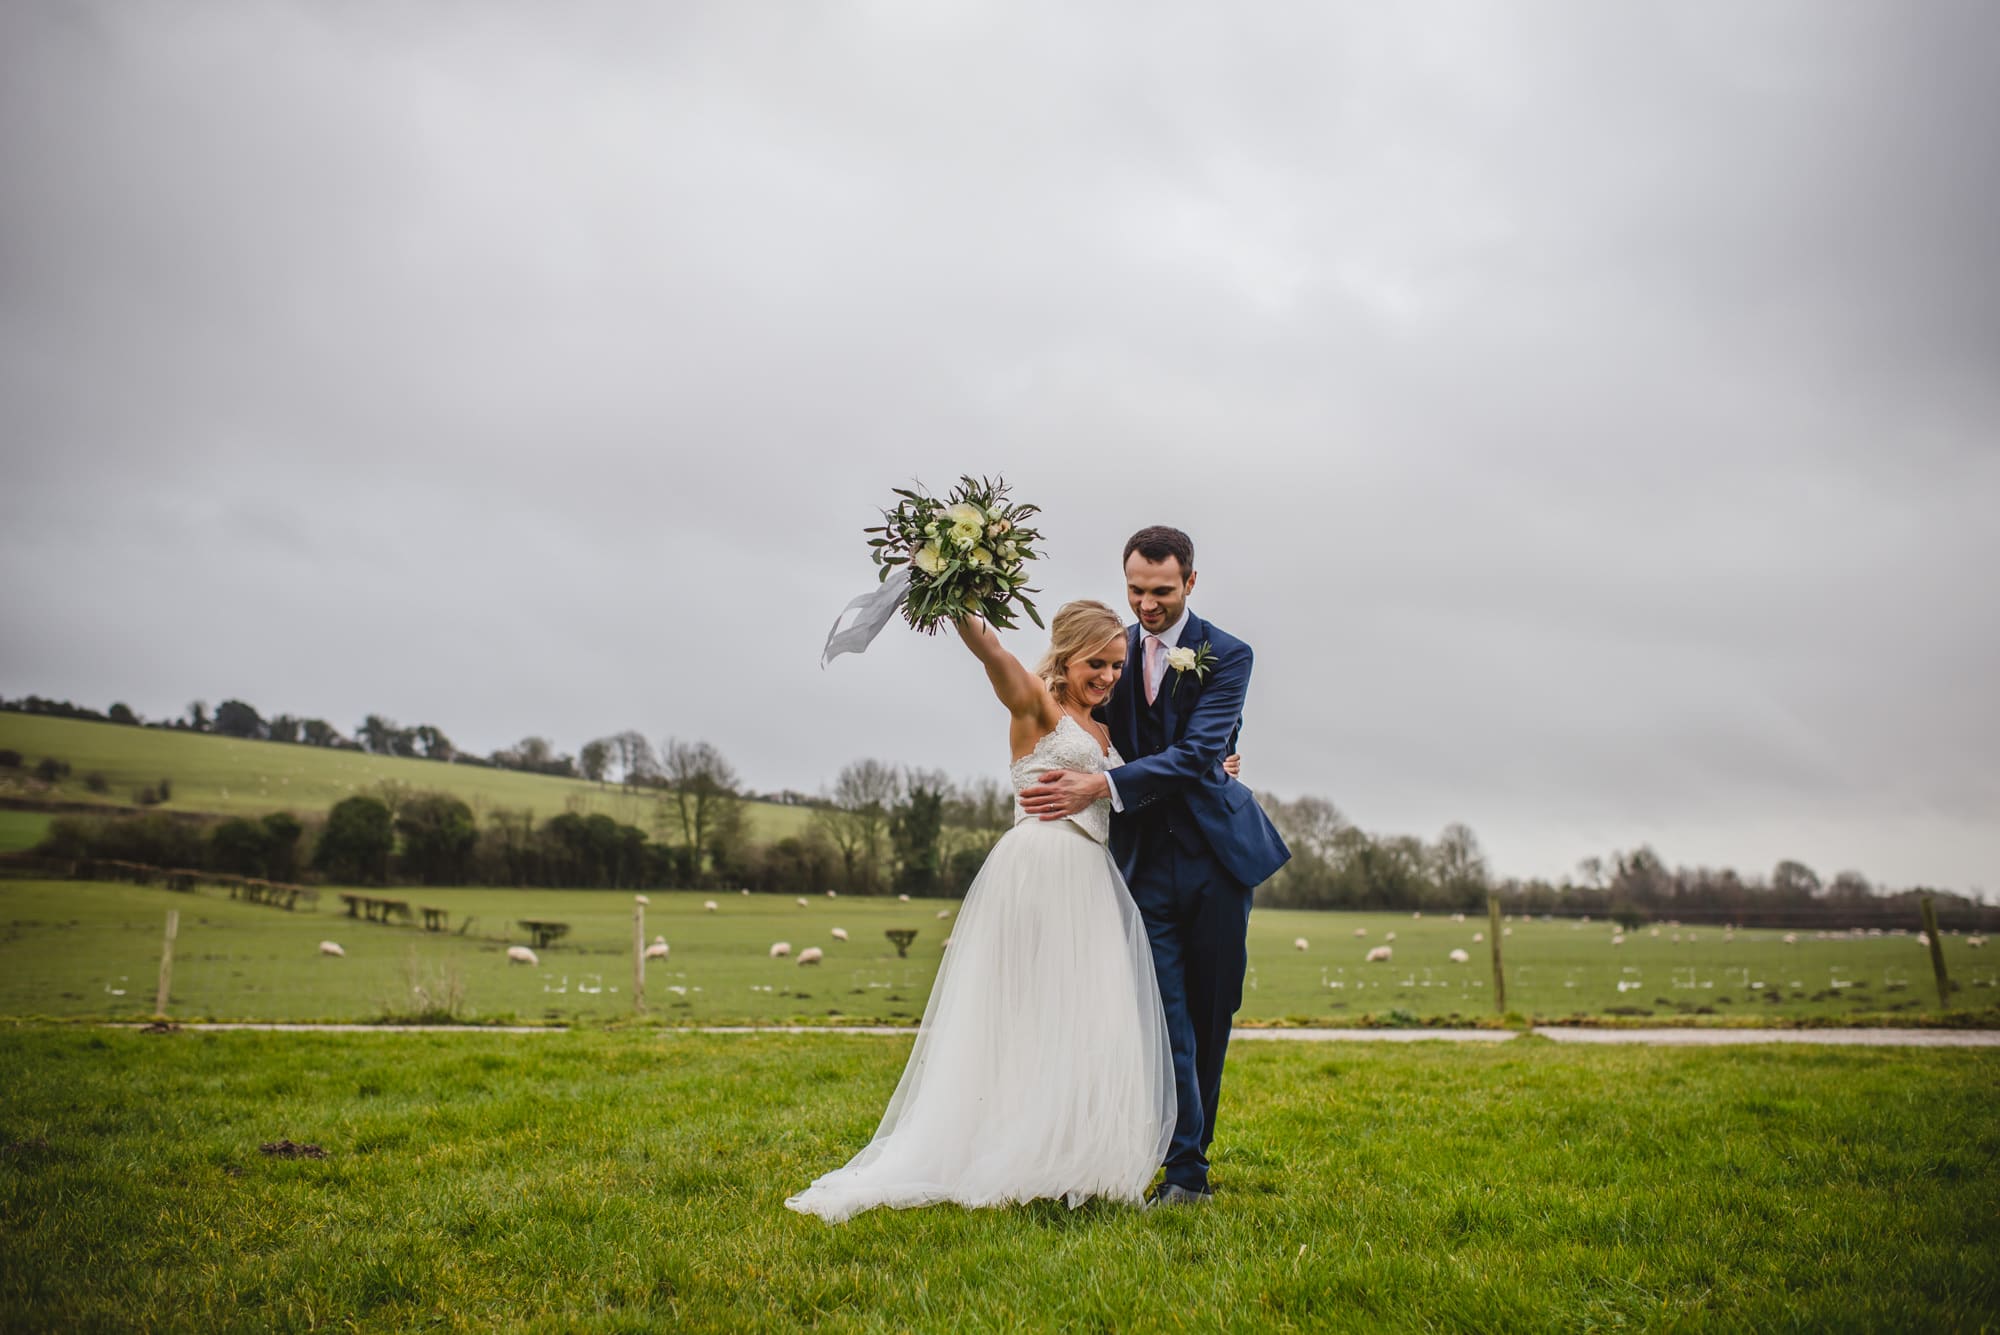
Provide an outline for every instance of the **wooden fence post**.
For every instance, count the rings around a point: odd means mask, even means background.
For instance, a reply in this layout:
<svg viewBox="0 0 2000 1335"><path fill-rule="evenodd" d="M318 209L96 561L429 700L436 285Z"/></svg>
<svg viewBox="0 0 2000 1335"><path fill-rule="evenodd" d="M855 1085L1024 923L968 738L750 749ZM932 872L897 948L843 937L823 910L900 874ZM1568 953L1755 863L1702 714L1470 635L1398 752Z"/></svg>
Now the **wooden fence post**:
<svg viewBox="0 0 2000 1335"><path fill-rule="evenodd" d="M1933 895L1924 893L1920 898L1920 909L1923 926L1928 938L1930 955L1941 1009L1950 1009L1949 984L1938 925Z"/></svg>
<svg viewBox="0 0 2000 1335"><path fill-rule="evenodd" d="M644 920L646 899L642 895L636 899L634 912L634 1012L644 1012L645 959Z"/></svg>
<svg viewBox="0 0 2000 1335"><path fill-rule="evenodd" d="M1496 1013L1504 1015L1506 1011L1501 939L1502 933L1502 917L1498 897L1489 893L1488 905L1489 917L1489 936L1496 1008Z"/></svg>
<svg viewBox="0 0 2000 1335"><path fill-rule="evenodd" d="M155 1015L162 1018L166 1015L170 991L174 943L177 935L178 909L167 909L165 932L157 989Z"/></svg>

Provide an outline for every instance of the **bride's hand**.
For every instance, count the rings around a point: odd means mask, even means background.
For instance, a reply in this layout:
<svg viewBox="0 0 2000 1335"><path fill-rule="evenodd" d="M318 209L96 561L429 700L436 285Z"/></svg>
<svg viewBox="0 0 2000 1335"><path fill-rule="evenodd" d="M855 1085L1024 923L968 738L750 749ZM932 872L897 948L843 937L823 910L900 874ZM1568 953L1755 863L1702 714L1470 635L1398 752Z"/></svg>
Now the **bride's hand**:
<svg viewBox="0 0 2000 1335"><path fill-rule="evenodd" d="M1226 773L1232 778L1237 778L1240 773L1240 755L1231 753L1223 760L1222 765Z"/></svg>

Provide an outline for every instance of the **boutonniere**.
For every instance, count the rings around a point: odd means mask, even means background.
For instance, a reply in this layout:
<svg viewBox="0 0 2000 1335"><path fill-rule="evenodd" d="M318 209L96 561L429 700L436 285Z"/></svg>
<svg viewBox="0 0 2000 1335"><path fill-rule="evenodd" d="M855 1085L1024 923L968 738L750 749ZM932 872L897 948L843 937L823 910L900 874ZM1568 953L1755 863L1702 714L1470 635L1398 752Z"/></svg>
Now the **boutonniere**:
<svg viewBox="0 0 2000 1335"><path fill-rule="evenodd" d="M1214 654L1210 643L1205 640L1193 649L1178 646L1168 651L1167 658L1168 667L1176 674L1170 695L1176 692L1184 674L1192 673L1197 681L1204 680L1213 663Z"/></svg>

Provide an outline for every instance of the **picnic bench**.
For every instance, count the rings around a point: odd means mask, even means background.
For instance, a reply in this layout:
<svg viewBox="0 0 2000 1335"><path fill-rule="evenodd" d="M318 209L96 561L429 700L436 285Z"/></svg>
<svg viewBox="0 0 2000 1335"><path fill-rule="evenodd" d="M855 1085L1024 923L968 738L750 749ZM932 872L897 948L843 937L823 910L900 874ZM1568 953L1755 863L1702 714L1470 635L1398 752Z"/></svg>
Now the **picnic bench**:
<svg viewBox="0 0 2000 1335"><path fill-rule="evenodd" d="M544 949L568 933L570 924L562 922L530 920L518 920L518 924L530 932L533 946L537 949Z"/></svg>
<svg viewBox="0 0 2000 1335"><path fill-rule="evenodd" d="M343 893L338 897L347 907L347 915L386 924L392 915L407 923L413 919L408 902L351 893Z"/></svg>

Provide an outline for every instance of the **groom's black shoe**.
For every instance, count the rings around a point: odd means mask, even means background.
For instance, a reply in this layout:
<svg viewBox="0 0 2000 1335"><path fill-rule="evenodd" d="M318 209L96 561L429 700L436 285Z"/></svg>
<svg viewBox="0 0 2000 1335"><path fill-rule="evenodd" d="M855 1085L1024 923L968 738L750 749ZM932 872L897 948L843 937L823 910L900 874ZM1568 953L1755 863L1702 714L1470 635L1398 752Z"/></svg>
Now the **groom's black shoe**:
<svg viewBox="0 0 2000 1335"><path fill-rule="evenodd" d="M1166 1206L1197 1206L1209 1204L1213 1198L1212 1192L1205 1190L1197 1192L1172 1183L1161 1183L1152 1193L1146 1203L1148 1209Z"/></svg>

